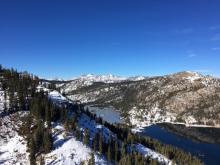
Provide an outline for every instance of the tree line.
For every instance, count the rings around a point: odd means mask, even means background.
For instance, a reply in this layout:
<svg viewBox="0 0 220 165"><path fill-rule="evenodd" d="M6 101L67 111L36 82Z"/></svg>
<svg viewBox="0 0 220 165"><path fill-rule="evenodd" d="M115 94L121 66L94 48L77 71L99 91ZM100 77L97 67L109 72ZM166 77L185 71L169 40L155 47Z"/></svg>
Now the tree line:
<svg viewBox="0 0 220 165"><path fill-rule="evenodd" d="M13 68L9 69L3 68L1 64L0 67L0 86L1 88L4 92L4 101L5 99L4 106L4 111L2 115L7 114L13 113L20 110L29 110L29 107L28 107L30 99L34 94L36 89L36 87L39 83L39 79L38 77L28 73L29 72L19 72Z"/></svg>

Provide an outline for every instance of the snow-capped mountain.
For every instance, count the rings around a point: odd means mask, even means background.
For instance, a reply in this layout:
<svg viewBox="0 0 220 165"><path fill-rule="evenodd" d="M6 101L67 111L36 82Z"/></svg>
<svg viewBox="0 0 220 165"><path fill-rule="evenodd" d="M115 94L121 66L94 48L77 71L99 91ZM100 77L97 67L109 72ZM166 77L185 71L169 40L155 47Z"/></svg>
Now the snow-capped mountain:
<svg viewBox="0 0 220 165"><path fill-rule="evenodd" d="M131 79L115 79L111 82L98 78L91 75L66 84L61 86L61 90L66 94L69 99L78 100L85 103L112 106L125 114L129 117L131 124L136 125L147 125L153 122L182 122L189 125L201 123L199 124L220 126L220 114L219 110L220 106L219 102L220 96L220 80L210 76L205 76L199 73L187 71L164 76L152 77L139 77ZM93 83L95 82L103 82L101 83Z"/></svg>
<svg viewBox="0 0 220 165"><path fill-rule="evenodd" d="M72 79L74 80L69 80L69 83L65 83L61 88L63 92L67 93L77 89L80 88L93 85L95 83L104 83L109 84L114 83L118 83L126 81L139 81L145 79L145 77L141 76L133 77L129 78L117 76L111 75L113 74L106 75L102 75L86 74L88 75L83 75L77 78Z"/></svg>
<svg viewBox="0 0 220 165"><path fill-rule="evenodd" d="M76 79L79 79L87 81L89 80L95 82L100 82L111 83L118 82L126 80L126 78L124 77L115 76L111 74L107 75L101 75L87 74L88 75L83 75Z"/></svg>

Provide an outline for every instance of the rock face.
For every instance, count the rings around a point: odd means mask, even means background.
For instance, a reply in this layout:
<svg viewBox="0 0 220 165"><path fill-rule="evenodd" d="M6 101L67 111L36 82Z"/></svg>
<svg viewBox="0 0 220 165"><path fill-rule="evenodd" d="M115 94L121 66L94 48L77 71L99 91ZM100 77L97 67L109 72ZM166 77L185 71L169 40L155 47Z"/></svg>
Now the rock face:
<svg viewBox="0 0 220 165"><path fill-rule="evenodd" d="M200 124L220 126L220 80L209 76L204 76L198 73L192 72L181 72L175 74L158 77L144 78L140 80L128 79L122 79L115 81L108 82L104 81L92 81L92 83L84 85L74 85L78 82L88 82L87 78L81 79L76 79L61 86L61 90L72 100L78 100L84 103L93 104L103 106L113 106L122 112L125 118L130 119L131 124L148 124L154 122L183 122L187 124Z"/></svg>

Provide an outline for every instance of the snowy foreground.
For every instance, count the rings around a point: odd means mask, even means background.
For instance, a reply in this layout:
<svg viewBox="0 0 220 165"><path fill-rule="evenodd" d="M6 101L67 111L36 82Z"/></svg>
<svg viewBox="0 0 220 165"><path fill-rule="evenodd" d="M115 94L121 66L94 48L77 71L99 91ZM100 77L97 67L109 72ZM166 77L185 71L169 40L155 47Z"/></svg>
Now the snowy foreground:
<svg viewBox="0 0 220 165"><path fill-rule="evenodd" d="M21 137L18 133L19 127L20 127L22 123L20 119L20 118L28 113L23 112L20 112L5 116L1 116L3 112L4 108L4 103L6 102L6 106L8 106L8 96L6 101L5 99L4 94L4 93L5 92L0 89L0 163L2 165L18 165L22 164L26 165L29 164L29 159L28 157L29 155L27 151L27 143L24 138L25 137Z"/></svg>
<svg viewBox="0 0 220 165"><path fill-rule="evenodd" d="M19 125L21 124L21 121L18 120L20 116L26 114L24 113L15 113L15 114L3 117L0 120L0 164L5 165L19 165L23 164L25 165L29 164L29 160L28 155L29 155L27 151L27 143L24 138L19 135L18 134Z"/></svg>
<svg viewBox="0 0 220 165"><path fill-rule="evenodd" d="M54 150L46 155L42 155L45 161L45 165L73 165L83 163L87 164L91 156L92 150L81 142L76 140L74 136L70 133L66 132L63 125L59 123L52 123L53 143ZM18 117L25 115L25 112L21 112L6 116L0 118L0 165L9 165L13 164L18 165L29 165L29 154L27 151L27 143L24 137L19 136L18 133L19 125L22 124ZM107 128L101 125L90 119L87 115L83 114L79 121L79 126L81 130L89 129L91 134L91 138L93 138L95 134L101 131L103 134L106 141L108 141L110 137L115 138L116 136ZM135 149L137 151L145 156L148 156L154 159L157 159L159 163L170 165L173 163L164 156L140 144L135 144ZM53 92L49 92L49 97L55 101L60 103L64 102L68 100L56 91L51 91ZM101 165L110 164L110 163L106 161L106 158L95 154L95 161L97 165ZM1 101L4 101L3 98L1 98Z"/></svg>

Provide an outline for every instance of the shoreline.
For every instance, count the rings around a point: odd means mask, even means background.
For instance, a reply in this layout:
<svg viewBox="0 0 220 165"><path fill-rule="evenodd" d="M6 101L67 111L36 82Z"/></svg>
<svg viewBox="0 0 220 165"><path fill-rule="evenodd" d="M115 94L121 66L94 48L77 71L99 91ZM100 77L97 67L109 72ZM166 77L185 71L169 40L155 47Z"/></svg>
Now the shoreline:
<svg viewBox="0 0 220 165"><path fill-rule="evenodd" d="M220 129L220 125L218 126L205 125L201 124L189 124L178 122L155 122L157 123L153 123L152 125L159 124L163 124L163 123L167 124L182 125L186 126L187 127L191 127L206 128L216 128Z"/></svg>
<svg viewBox="0 0 220 165"><path fill-rule="evenodd" d="M130 130L133 130L131 131L135 133L138 132L143 132L141 131L147 127L149 127L153 125L162 124L169 124L178 125L182 125L189 128L213 128L220 129L220 126L203 125L195 124L189 124L178 122L157 122L153 123L140 126L133 126L135 127Z"/></svg>

